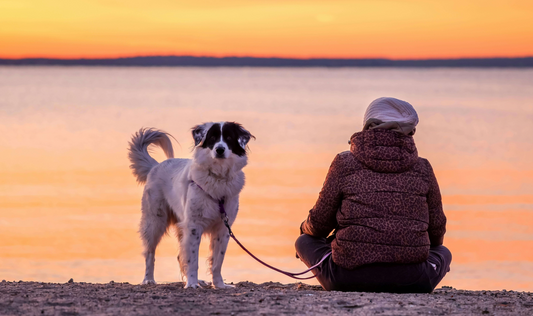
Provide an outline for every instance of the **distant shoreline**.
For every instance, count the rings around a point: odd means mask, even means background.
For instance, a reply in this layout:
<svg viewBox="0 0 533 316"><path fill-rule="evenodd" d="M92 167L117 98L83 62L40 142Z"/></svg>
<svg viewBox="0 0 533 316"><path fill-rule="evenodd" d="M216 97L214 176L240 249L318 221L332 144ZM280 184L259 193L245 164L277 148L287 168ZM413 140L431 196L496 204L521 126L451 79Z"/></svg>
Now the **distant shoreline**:
<svg viewBox="0 0 533 316"><path fill-rule="evenodd" d="M307 68L325 67L330 68L437 68L533 68L533 57L513 58L471 58L449 59L396 60L388 59L338 59L316 58L308 59L274 58L238 57L205 57L183 56L141 56L135 57L92 59L66 59L44 58L0 59L0 66L98 66L121 67L263 67L282 68L286 67Z"/></svg>

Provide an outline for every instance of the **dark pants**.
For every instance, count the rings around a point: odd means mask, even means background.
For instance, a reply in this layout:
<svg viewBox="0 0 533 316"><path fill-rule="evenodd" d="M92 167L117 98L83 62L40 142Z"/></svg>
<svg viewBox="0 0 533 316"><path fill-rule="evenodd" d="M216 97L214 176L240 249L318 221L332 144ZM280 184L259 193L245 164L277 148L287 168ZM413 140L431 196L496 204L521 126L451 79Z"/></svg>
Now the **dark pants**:
<svg viewBox="0 0 533 316"><path fill-rule="evenodd" d="M449 270L452 256L449 250L443 246L430 247L428 260L422 263L410 264L379 263L364 265L352 270L345 269L335 264L330 256L318 267L312 271L325 290L404 293L431 293ZM298 256L309 267L315 265L326 254L331 251L331 245L324 239L303 234L297 240L295 245ZM435 265L436 269L431 265Z"/></svg>

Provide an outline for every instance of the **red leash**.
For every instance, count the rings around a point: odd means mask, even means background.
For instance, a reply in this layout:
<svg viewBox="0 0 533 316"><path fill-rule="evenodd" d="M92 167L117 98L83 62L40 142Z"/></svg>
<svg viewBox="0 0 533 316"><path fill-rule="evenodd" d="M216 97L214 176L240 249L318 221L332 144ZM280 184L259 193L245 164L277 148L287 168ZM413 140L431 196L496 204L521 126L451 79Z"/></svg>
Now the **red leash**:
<svg viewBox="0 0 533 316"><path fill-rule="evenodd" d="M254 255L242 245L234 235L228 222L228 218L224 206L224 197L218 201L220 214L223 218L224 223L228 230L229 234L236 243L247 253L258 262L271 269L292 278L302 280L310 279L316 277L315 275L308 277L299 277L299 275L305 274L318 267L327 257L331 255L331 252L325 254L319 262L306 270L302 272L298 273L293 273L281 270L270 265L261 260ZM210 195L201 187L192 180L191 179L191 183L195 184L196 186L212 199L217 201Z"/></svg>

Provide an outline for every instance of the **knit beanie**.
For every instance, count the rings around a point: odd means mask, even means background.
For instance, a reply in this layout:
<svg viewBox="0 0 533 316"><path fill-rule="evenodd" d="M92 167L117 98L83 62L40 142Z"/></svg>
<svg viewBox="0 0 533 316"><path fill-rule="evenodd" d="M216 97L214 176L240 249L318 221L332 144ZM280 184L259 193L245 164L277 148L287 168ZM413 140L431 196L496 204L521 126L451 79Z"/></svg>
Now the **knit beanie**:
<svg viewBox="0 0 533 316"><path fill-rule="evenodd" d="M419 121L417 113L413 106L409 103L395 98L387 97L381 97L371 102L365 113L363 124L365 124L371 118L379 119L384 122L388 122L392 121L399 122L408 123L416 126Z"/></svg>
<svg viewBox="0 0 533 316"><path fill-rule="evenodd" d="M417 113L413 106L409 103L395 98L387 97L383 97L372 101L365 112L363 124L367 130L369 124L376 125L374 122L381 123L393 122L397 123L403 127L408 127L409 131L407 133L415 130L419 121Z"/></svg>

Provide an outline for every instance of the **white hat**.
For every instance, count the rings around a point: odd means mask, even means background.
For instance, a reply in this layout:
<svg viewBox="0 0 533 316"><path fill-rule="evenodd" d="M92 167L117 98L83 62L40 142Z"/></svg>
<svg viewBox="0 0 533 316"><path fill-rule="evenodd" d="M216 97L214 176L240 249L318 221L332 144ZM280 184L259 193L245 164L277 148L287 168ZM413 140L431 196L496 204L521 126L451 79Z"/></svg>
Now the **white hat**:
<svg viewBox="0 0 533 316"><path fill-rule="evenodd" d="M384 122L393 122L406 123L416 127L419 121L417 113L413 106L409 103L395 98L387 97L381 97L371 102L366 111L364 117L363 125L365 125L370 118L378 119Z"/></svg>

